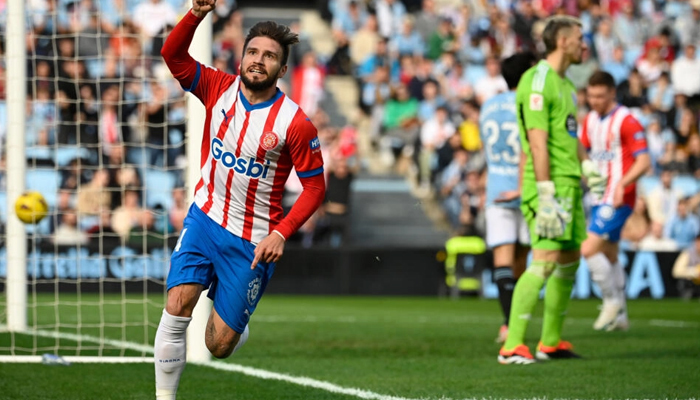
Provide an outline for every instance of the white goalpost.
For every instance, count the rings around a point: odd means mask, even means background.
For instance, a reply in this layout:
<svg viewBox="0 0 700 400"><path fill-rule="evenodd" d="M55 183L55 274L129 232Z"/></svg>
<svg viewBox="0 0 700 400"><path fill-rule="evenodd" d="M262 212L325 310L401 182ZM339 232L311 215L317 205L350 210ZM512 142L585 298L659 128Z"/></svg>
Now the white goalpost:
<svg viewBox="0 0 700 400"><path fill-rule="evenodd" d="M3 153L5 158L4 187L0 187L0 287L0 362L46 362L54 354L69 362L152 362L152 344L165 301L165 286L171 253L179 235L182 203L189 207L200 172L200 145L206 110L192 94L185 94L166 69L157 50L164 32L149 37L135 26L132 6L142 3L129 0L121 10L109 0L92 0L93 9L80 9L85 2L55 2L56 9L41 1L8 0L4 32L7 100L0 99L0 123L6 124ZM203 293L188 330L188 361L207 362L211 357L204 343L204 329L212 303ZM37 225L24 225L15 215L14 202L26 189L41 192L49 206L49 214ZM198 28L190 53L200 62L212 64L212 23L210 15ZM189 9L190 0L162 0L174 6L179 18ZM46 8L31 9L42 3Z"/></svg>

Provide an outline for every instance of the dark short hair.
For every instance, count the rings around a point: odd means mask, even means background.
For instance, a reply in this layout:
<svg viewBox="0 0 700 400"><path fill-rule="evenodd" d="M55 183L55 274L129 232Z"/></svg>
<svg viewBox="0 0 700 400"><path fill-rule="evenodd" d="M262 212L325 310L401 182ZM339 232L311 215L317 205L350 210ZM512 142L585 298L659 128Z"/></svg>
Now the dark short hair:
<svg viewBox="0 0 700 400"><path fill-rule="evenodd" d="M557 49L557 41L562 30L570 29L576 26L582 27L581 21L573 17L561 15L556 15L558 16L550 17L547 21L542 36L543 41L546 49L546 54L549 54L553 52Z"/></svg>
<svg viewBox="0 0 700 400"><path fill-rule="evenodd" d="M591 75L588 81L588 86L605 86L613 90L616 86L615 81L612 75L604 71L598 70Z"/></svg>
<svg viewBox="0 0 700 400"><path fill-rule="evenodd" d="M279 24L273 21L262 21L253 26L246 37L243 48L244 54L250 41L256 37L268 37L279 43L283 50L281 65L286 65L290 50L290 46L299 42L298 34L292 32L288 26Z"/></svg>
<svg viewBox="0 0 700 400"><path fill-rule="evenodd" d="M517 53L503 60L501 64L501 72L508 86L511 90L516 88L522 75L531 67L535 64L537 60L535 55L531 52L520 52L522 53Z"/></svg>

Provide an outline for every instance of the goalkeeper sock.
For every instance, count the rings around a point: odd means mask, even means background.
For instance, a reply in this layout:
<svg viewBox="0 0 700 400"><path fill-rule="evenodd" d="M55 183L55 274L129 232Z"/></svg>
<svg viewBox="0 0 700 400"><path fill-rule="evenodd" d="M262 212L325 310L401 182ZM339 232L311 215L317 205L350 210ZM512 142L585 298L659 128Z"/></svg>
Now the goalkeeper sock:
<svg viewBox="0 0 700 400"><path fill-rule="evenodd" d="M499 299L505 320L504 325L508 326L514 287L516 282L510 267L495 267L493 274L499 293Z"/></svg>
<svg viewBox="0 0 700 400"><path fill-rule="evenodd" d="M185 367L186 359L186 330L192 318L190 317L181 317L171 315L164 309L162 316L155 338L154 351L156 386L156 398L159 400L175 400L180 377Z"/></svg>
<svg viewBox="0 0 700 400"><path fill-rule="evenodd" d="M533 310L538 300L540 291L545 281L545 277L540 274L534 273L533 270L537 262L533 262L532 266L519 278L515 286L512 298L512 306L510 315L508 337L503 347L507 350L512 350L519 345L524 344L524 339L527 327Z"/></svg>
<svg viewBox="0 0 700 400"><path fill-rule="evenodd" d="M587 258L586 259L591 275L592 280L598 285L601 290L602 297L605 302L613 302L618 300L616 294L617 290L613 267L608 259L604 254L599 252Z"/></svg>
<svg viewBox="0 0 700 400"><path fill-rule="evenodd" d="M565 318L574 284L574 280L579 263L579 261L568 264L557 264L555 271L549 279L547 283L545 292L543 325L541 341L544 346L557 346L561 339L561 334Z"/></svg>

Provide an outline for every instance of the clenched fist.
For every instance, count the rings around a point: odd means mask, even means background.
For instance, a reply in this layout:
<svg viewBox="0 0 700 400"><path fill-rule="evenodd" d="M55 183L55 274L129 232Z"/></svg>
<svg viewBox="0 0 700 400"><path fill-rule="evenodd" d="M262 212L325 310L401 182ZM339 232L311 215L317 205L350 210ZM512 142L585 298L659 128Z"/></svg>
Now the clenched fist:
<svg viewBox="0 0 700 400"><path fill-rule="evenodd" d="M216 0L193 0L192 13L199 18L204 18L210 11L214 10L216 4Z"/></svg>

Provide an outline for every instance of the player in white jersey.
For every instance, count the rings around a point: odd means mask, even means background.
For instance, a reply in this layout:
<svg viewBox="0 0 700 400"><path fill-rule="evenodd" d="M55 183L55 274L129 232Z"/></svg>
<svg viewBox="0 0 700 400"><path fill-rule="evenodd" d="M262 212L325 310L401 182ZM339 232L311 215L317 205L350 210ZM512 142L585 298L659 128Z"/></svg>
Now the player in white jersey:
<svg viewBox="0 0 700 400"><path fill-rule="evenodd" d="M214 304L206 329L205 339L208 349L217 358L229 357L248 339L248 323L283 251L285 242L315 211L323 201L325 190L320 144L315 128L303 111L277 88L277 80L286 74L290 46L298 42L298 37L286 27L271 21L261 22L252 27L245 40L239 75L232 75L198 63L187 52L199 23L215 6L217 0L193 0L193 7L174 28L164 44L162 54L167 66L184 89L192 93L205 105L206 115L201 152L201 179L195 189L195 201L191 206L172 256L167 282L168 298L155 338L156 399L175 399L180 377L185 366L185 336L192 312L202 291L207 288ZM285 183L293 167L304 188L296 203L284 219L281 202Z"/></svg>
<svg viewBox="0 0 700 400"><path fill-rule="evenodd" d="M515 90L521 77L535 62L535 56L530 53L519 53L504 60L501 67L502 73L509 88L508 92L498 94L484 103L480 113L480 133L485 150L488 176L486 190L487 203L486 210L486 243L493 253L493 278L499 290L499 299L504 316L504 322L500 329L496 342L501 343L506 340L513 291L516 281L525 270L530 241L528 227L520 210L520 174L521 154L518 123L516 109Z"/></svg>
<svg viewBox="0 0 700 400"><path fill-rule="evenodd" d="M615 82L613 77L607 72L597 71L590 77L587 89L587 99L591 108L582 125L581 142L588 151L590 158L609 180L605 192L595 200L588 229L588 237L582 245L582 255L586 259L592 278L601 289L603 300L602 310L594 325L595 330L627 329L628 323L626 308L625 283L625 272L618 259L620 234L623 226L632 211L636 196L636 181L650 168L650 159L643 127L632 115L629 109L616 103Z"/></svg>

